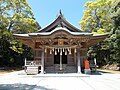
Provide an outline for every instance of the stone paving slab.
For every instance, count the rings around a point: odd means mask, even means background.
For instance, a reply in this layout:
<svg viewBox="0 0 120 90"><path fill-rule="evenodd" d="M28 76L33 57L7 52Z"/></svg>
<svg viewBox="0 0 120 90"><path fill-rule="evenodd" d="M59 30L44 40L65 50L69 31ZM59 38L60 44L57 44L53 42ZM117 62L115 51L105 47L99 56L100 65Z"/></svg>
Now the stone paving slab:
<svg viewBox="0 0 120 90"><path fill-rule="evenodd" d="M26 75L23 70L21 71L19 71L6 74L0 75L0 90L120 90L120 74L116 74L110 73L99 72L100 74L87 75L81 74L82 75L76 74L48 74L42 75L44 74L34 75Z"/></svg>

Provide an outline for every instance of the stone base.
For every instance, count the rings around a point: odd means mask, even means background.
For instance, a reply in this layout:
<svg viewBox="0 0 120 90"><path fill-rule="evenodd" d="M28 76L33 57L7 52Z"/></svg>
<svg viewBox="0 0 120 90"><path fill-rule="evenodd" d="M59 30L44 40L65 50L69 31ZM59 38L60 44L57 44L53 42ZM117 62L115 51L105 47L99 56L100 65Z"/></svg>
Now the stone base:
<svg viewBox="0 0 120 90"><path fill-rule="evenodd" d="M84 73L87 74L91 74L91 70L89 69L84 69Z"/></svg>
<svg viewBox="0 0 120 90"><path fill-rule="evenodd" d="M26 72L28 74L38 74L39 67L37 66L28 66Z"/></svg>

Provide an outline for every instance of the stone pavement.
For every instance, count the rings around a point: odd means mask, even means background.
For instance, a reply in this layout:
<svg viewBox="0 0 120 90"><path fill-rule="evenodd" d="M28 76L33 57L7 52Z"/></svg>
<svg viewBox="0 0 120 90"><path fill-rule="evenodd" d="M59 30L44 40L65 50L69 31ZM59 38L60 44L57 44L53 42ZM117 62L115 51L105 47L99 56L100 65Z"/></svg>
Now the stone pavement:
<svg viewBox="0 0 120 90"><path fill-rule="evenodd" d="M103 72L98 72L91 75L77 74L48 74L42 75L44 74L34 75L26 75L23 70L21 71L19 71L5 74L1 74L0 77L0 90L120 90L120 74L116 74Z"/></svg>

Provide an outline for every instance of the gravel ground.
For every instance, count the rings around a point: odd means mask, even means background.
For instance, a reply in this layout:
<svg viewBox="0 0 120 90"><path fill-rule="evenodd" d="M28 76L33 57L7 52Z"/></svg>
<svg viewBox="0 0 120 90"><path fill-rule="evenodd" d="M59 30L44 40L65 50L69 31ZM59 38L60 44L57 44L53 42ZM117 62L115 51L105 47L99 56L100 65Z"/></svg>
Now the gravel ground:
<svg viewBox="0 0 120 90"><path fill-rule="evenodd" d="M23 70L21 71L13 72L5 74L1 74L0 77L0 90L120 90L120 74L112 74L114 73L100 71L91 75L77 74L48 74L42 75L44 74L34 75L26 75Z"/></svg>

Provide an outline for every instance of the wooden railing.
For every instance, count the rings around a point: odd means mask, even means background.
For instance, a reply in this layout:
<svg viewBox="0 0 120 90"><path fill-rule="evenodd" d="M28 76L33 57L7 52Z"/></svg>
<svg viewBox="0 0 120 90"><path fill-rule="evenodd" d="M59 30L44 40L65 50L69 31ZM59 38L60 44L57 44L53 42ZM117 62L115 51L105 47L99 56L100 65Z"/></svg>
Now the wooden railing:
<svg viewBox="0 0 120 90"><path fill-rule="evenodd" d="M41 65L41 61L40 60L30 61L25 59L25 66L40 66Z"/></svg>

